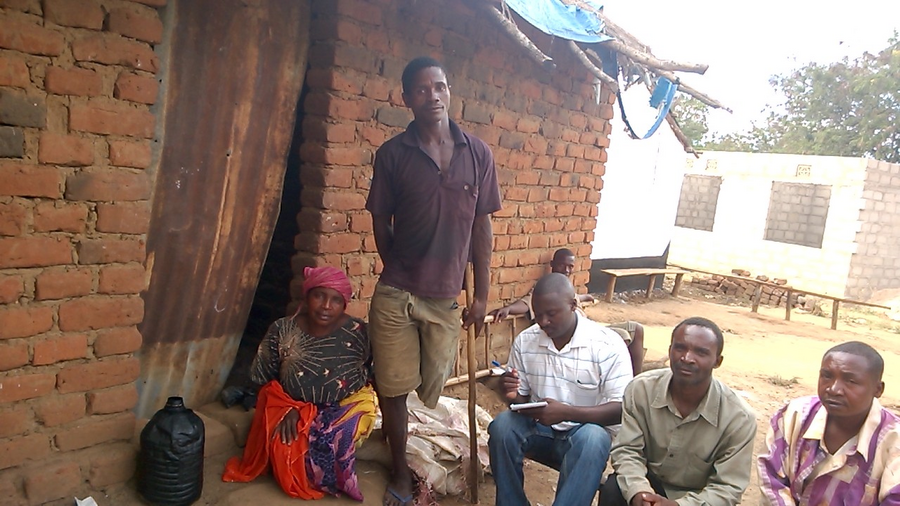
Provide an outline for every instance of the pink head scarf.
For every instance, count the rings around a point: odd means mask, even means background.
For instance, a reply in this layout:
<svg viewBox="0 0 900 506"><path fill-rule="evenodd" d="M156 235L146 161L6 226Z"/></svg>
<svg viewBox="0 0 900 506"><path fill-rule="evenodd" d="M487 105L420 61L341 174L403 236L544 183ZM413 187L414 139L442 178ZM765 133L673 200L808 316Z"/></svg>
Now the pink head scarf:
<svg viewBox="0 0 900 506"><path fill-rule="evenodd" d="M302 289L304 297L308 296L308 292L314 288L321 287L335 289L344 299L345 307L350 300L352 295L352 286L347 276L342 270L329 266L322 267L304 267L304 280L302 285Z"/></svg>

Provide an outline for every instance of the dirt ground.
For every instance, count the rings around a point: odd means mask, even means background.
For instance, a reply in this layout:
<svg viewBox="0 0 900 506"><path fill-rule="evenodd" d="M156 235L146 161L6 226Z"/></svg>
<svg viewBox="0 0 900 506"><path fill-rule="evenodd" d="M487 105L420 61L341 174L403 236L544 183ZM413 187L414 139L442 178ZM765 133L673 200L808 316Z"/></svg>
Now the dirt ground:
<svg viewBox="0 0 900 506"><path fill-rule="evenodd" d="M600 303L586 309L590 317L603 323L634 319L644 325L648 361L665 357L672 327L686 317L704 316L718 323L725 333L724 362L714 375L742 394L758 416L758 427L754 455L762 451L768 419L776 409L792 398L815 393L818 368L823 352L838 343L851 340L867 341L884 356L886 390L881 402L896 411L900 408L900 324L877 312L842 307L839 331L830 330L830 316L817 316L794 311L790 322L784 321L784 309L761 307L759 315L751 313L747 307L735 305L728 299L714 298L702 292L694 293L689 289L676 299L659 291L650 302L642 297L626 297L627 302ZM262 502L268 504L298 504L285 496L269 478L263 476L250 485L225 484L218 480L226 455L207 459L203 498L197 504L239 505ZM526 492L533 505L550 506L554 498L557 475L553 470L530 461L526 463ZM359 469L361 486L366 497L364 505L379 505L387 475L386 470L376 462L361 462ZM130 484L94 496L101 505L141 504ZM477 393L480 405L493 414L504 408L492 391L480 384ZM480 504L494 504L496 491L489 475L479 487ZM754 505L759 503L756 472L754 467L751 484L744 496L743 504ZM463 497L440 498L440 505L461 506L470 503ZM465 384L448 390L445 394L465 398ZM327 498L317 504L359 504L352 501Z"/></svg>

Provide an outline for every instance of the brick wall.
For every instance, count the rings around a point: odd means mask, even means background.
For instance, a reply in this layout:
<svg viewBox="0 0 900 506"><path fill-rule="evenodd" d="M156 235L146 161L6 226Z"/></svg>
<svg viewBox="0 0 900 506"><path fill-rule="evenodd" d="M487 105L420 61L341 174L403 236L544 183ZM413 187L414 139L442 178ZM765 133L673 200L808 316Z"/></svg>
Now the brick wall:
<svg viewBox="0 0 900 506"><path fill-rule="evenodd" d="M145 235L148 227L151 181L145 169L150 165L155 122L151 107L157 97L159 61L152 47L162 39L162 25L157 10L166 0L0 0L0 504L36 504L64 499L67 505L77 492L126 480L134 470L134 449L126 442L133 434L138 362L133 355L142 341L135 325L143 319L143 304L138 294L144 287Z"/></svg>
<svg viewBox="0 0 900 506"><path fill-rule="evenodd" d="M298 297L302 266L317 264L341 265L353 277L358 299L351 304L350 313L364 317L382 265L376 252L370 214L364 209L376 149L389 137L402 132L412 117L402 104L400 78L404 65L415 56L430 55L445 63L451 88L451 117L492 146L500 181L504 208L495 214L490 308L523 295L544 272L552 251L563 246L573 249L579 257L574 280L582 292L588 279L590 247L604 171L614 96L604 87L597 105L588 73L570 58L564 46L533 30L525 32L558 61L558 70L549 74L523 55L524 51L463 1L394 2L370 0L315 1L307 100L303 103L305 143L301 146L303 191L294 269L293 296ZM530 27L522 20L519 27L526 31Z"/></svg>
<svg viewBox="0 0 900 506"><path fill-rule="evenodd" d="M850 271L847 282L846 296L865 300L880 290L900 288L900 211L900 164L892 164L869 159L865 174L865 181L863 193L863 206L859 213L861 225L856 237L856 252L851 256Z"/></svg>

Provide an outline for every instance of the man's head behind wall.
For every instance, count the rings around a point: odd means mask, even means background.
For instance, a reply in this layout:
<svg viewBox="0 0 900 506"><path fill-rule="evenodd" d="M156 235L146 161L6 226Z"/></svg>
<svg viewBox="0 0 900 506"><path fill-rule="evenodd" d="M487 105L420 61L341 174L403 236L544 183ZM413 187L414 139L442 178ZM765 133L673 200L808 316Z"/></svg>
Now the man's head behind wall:
<svg viewBox="0 0 900 506"><path fill-rule="evenodd" d="M724 339L722 332L714 322L702 317L691 317L678 324L673 330L669 351L670 367L673 373L673 382L686 385L699 385L710 381L713 370L721 365L723 357Z"/></svg>
<svg viewBox="0 0 900 506"><path fill-rule="evenodd" d="M567 248L563 248L555 251L550 264L551 268L551 272L562 274L566 276L570 276L574 270L575 266L575 255L573 251Z"/></svg>
<svg viewBox="0 0 900 506"><path fill-rule="evenodd" d="M863 342L852 341L837 345L826 352L823 357L818 380L818 395L830 417L846 418L857 417L865 417L870 410L873 399L881 396L884 390L882 378L884 367L883 359L875 349Z"/></svg>

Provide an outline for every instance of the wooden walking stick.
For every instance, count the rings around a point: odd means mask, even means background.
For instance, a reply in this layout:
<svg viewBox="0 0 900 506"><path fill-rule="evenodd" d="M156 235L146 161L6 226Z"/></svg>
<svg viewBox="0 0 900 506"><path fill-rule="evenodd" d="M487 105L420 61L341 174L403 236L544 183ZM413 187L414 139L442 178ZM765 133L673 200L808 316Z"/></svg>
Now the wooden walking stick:
<svg viewBox="0 0 900 506"><path fill-rule="evenodd" d="M468 411L470 446L470 465L469 476L470 502L478 505L478 481L479 469L476 412L476 375L477 365L475 353L475 327L473 323L467 330L467 339L466 343L467 355L468 399ZM471 263L467 263L465 273L466 308L471 308L474 300L473 268Z"/></svg>

